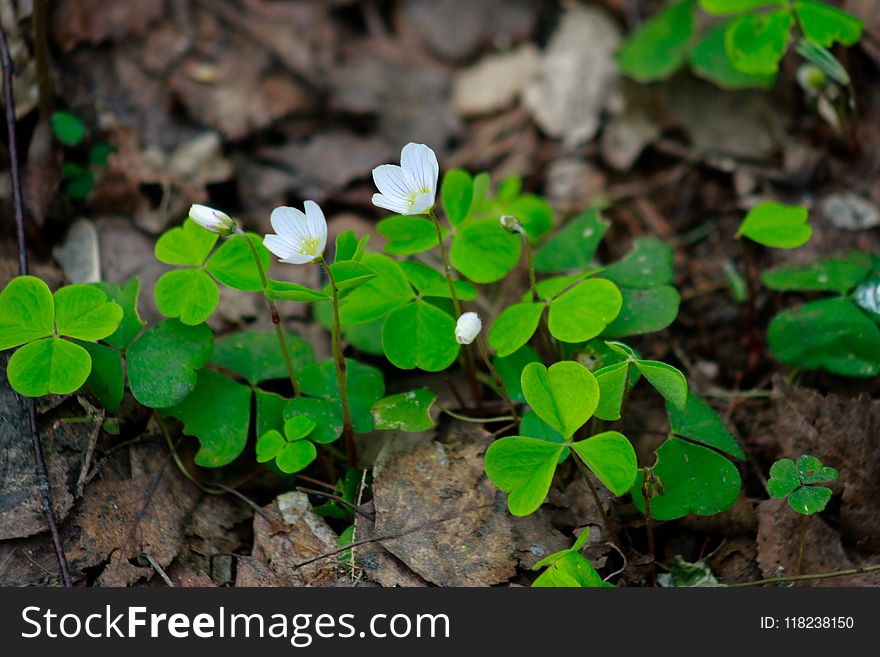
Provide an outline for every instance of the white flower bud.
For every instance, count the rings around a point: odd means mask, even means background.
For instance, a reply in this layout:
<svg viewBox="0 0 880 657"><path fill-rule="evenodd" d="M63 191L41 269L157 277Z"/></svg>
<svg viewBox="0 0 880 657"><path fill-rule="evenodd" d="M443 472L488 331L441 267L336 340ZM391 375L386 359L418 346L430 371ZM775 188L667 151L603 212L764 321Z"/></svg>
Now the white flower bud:
<svg viewBox="0 0 880 657"><path fill-rule="evenodd" d="M524 228L519 220L514 215L502 215L499 220L502 227L509 232L513 233L524 234L525 232Z"/></svg>
<svg viewBox="0 0 880 657"><path fill-rule="evenodd" d="M237 225L235 221L225 213L207 206L195 204L191 206L189 216L190 219L202 227L212 232L225 236L233 234L237 230Z"/></svg>
<svg viewBox="0 0 880 657"><path fill-rule="evenodd" d="M466 312L459 317L455 331L455 338L458 343L464 345L472 343L479 334L482 328L482 323L477 313L473 312Z"/></svg>

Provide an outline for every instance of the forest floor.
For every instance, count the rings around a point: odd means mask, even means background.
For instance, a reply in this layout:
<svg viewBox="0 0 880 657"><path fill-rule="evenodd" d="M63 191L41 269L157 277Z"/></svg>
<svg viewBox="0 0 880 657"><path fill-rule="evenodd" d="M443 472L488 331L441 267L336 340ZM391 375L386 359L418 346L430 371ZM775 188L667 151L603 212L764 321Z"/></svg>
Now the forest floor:
<svg viewBox="0 0 880 657"><path fill-rule="evenodd" d="M262 235L272 207L313 199L325 207L331 236L347 229L371 236L370 247L381 248L369 171L378 164L396 161L400 147L411 140L433 146L442 167L523 175L525 188L551 200L558 222L600 202L612 225L600 251L603 262L619 258L644 234L673 244L681 313L669 329L631 341L641 354L674 364L724 418L746 452L741 498L724 514L660 523L654 528L657 561L671 569L686 561L725 584L794 573L799 548L800 518L765 493L767 472L775 459L809 453L841 471L829 508L806 523L802 573L819 573L880 563L880 387L877 380L845 379L814 371L792 377L765 349L751 364L745 308L732 297L724 269L744 262L733 234L756 198L773 198L810 207L814 238L799 251L751 250L759 269L859 249L880 254L880 7L872 0L843 3L866 23L865 37L846 59L856 92L855 139L837 137L805 101L794 79L796 62L787 60L776 87L766 92L726 92L683 72L666 82L640 86L617 75L612 54L625 35L662 3L619 0L561 4L547 0L436 0L277 2L266 0L62 0L52 3L50 29L58 102L89 125L89 142L107 141L115 148L86 202L65 195L61 164L87 155L58 145L38 111L36 66L29 51L28 19L5 0L0 5L19 73L16 89L32 270L54 286L97 273L117 284L137 275L145 292L167 268L152 256L158 234L182 220L192 202L222 208ZM354 564L336 543L343 526L310 510L327 499L318 493L326 482L320 468L286 479L247 456L218 471L197 471L206 482L238 492L208 495L185 478L172 459L159 426L136 404L123 405L120 436L102 432L102 413L72 397L41 400L40 421L65 548L77 584L185 586L528 585L539 558L566 547L585 526L593 531L587 555L604 576L620 569L617 584L642 587L649 579L644 517L625 499L606 500L628 549L626 560L605 541L593 501L574 470L561 467L547 503L527 519L512 518L484 473L482 456L492 434L444 416L436 429L424 434L360 437L360 466L372 469L372 490L360 503ZM0 390L0 586L58 584L58 567L39 504L29 442L16 438L22 421L6 381ZM636 391L623 429L645 459L668 429L661 402ZM244 328L271 329L271 319L257 298L224 292L210 323L219 335ZM18 273L6 146L0 176L0 287ZM327 336L301 304L288 303L282 320L328 358ZM763 336L771 317L795 298L759 291L754 325ZM453 406L446 387L416 373L393 372L384 366L391 391L427 384ZM274 264L275 277L316 286L319 272ZM191 472L196 444L169 421L178 452ZM880 585L876 574L821 581L821 585ZM142 295L141 314L150 323L161 318L149 293ZM93 422L65 421L86 414Z"/></svg>

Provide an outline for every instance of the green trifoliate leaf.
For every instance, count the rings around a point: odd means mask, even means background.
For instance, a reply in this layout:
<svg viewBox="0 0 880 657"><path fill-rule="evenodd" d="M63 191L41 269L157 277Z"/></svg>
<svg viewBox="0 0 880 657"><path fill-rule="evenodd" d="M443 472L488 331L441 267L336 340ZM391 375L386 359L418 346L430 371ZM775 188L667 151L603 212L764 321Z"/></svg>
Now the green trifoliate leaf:
<svg viewBox="0 0 880 657"><path fill-rule="evenodd" d="M635 238L632 250L617 262L610 265L603 271L603 276L620 286L641 289L671 284L674 278L673 263L673 253L669 246L659 239L649 237Z"/></svg>
<svg viewBox="0 0 880 657"><path fill-rule="evenodd" d="M180 403L194 390L197 380L197 370L207 363L213 351L213 333L205 324L190 326L169 318L146 332L127 349L127 370L130 388L136 400L149 408L166 408Z"/></svg>
<svg viewBox="0 0 880 657"><path fill-rule="evenodd" d="M752 209L746 216L741 224L737 233L737 237L744 236L763 245L771 247L791 249L800 247L808 241L812 234L812 229L808 222L809 213L806 208L785 205L773 202L765 202Z"/></svg>
<svg viewBox="0 0 880 657"><path fill-rule="evenodd" d="M37 339L54 335L54 302L52 294L45 282L33 276L19 276L11 280L0 294L0 350L15 347Z"/></svg>
<svg viewBox="0 0 880 657"><path fill-rule="evenodd" d="M80 118L70 112L64 111L54 111L50 118L51 127L54 134L63 145L70 146L74 146L80 143L84 138L86 134L86 126Z"/></svg>
<svg viewBox="0 0 880 657"><path fill-rule="evenodd" d="M801 266L780 267L763 273L761 279L765 286L778 291L829 291L843 294L855 287L867 274L871 267L871 258L864 252L854 252L846 256L821 260L811 265Z"/></svg>
<svg viewBox="0 0 880 657"><path fill-rule="evenodd" d="M372 408L372 412L375 428L379 430L399 430L407 432L417 432L426 431L435 425L430 413L430 409L438 396L426 388L420 388L415 390L388 396L378 401Z"/></svg>
<svg viewBox="0 0 880 657"><path fill-rule="evenodd" d="M824 369L843 376L864 377L876 376L880 371L880 329L848 299L827 299L808 303L801 307L781 312L771 322L768 332L768 342L771 350L781 362L807 369Z"/></svg>
<svg viewBox="0 0 880 657"><path fill-rule="evenodd" d="M734 90L753 88L767 88L773 85L776 78L774 74L764 75L752 75L738 70L731 63L726 51L725 38L728 23L723 23L708 30L690 53L690 64L693 71L697 76L707 79L723 89Z"/></svg>
<svg viewBox="0 0 880 657"><path fill-rule="evenodd" d="M720 450L736 458L745 459L745 454L718 414L701 398L693 394L689 394L684 408L680 409L667 400L666 408L670 423L670 429L672 433Z"/></svg>
<svg viewBox="0 0 880 657"><path fill-rule="evenodd" d="M587 341L601 334L619 313L622 305L622 296L616 285L608 280L598 279L588 279L578 284L551 301L549 309L548 322L550 333L560 341L573 343Z"/></svg>
<svg viewBox="0 0 880 657"><path fill-rule="evenodd" d="M458 356L460 346L454 337L456 322L448 313L419 299L393 312L387 319L384 326L382 339L384 352L391 363L402 369L412 369L417 367L426 371L442 371L451 365Z"/></svg>
<svg viewBox="0 0 880 657"><path fill-rule="evenodd" d="M496 356L492 362L500 376L507 392L513 401L525 402L521 386L521 374L526 365L533 362L540 362L540 358L534 350L526 345L506 356ZM532 435L525 432L523 435Z"/></svg>
<svg viewBox="0 0 880 657"><path fill-rule="evenodd" d="M476 283L491 283L499 280L513 270L520 258L522 246L519 236L510 234L502 228L497 218L463 223L459 228L453 240L450 255L452 265L464 276Z"/></svg>
<svg viewBox="0 0 880 657"><path fill-rule="evenodd" d="M162 275L156 283L154 291L156 306L168 318L179 318L182 323L193 326L200 324L210 317L219 302L219 291L213 279L203 269L188 268L173 270Z"/></svg>
<svg viewBox="0 0 880 657"><path fill-rule="evenodd" d="M245 448L250 424L251 392L249 387L211 370L203 369L198 372L195 390L180 403L163 411L163 415L175 417L183 422L183 433L198 438L201 447L195 457L195 463L203 467L218 467L231 463Z"/></svg>
<svg viewBox="0 0 880 657"><path fill-rule="evenodd" d="M159 239L155 247L155 256L159 261L167 264L198 267L203 264L219 238L217 234L200 227L190 219L186 219L182 226L173 228L163 234Z"/></svg>
<svg viewBox="0 0 880 657"><path fill-rule="evenodd" d="M616 318L607 326L602 335L606 337L625 337L659 331L671 325L678 315L680 304L680 295L674 287L665 285L644 289L623 287L619 288L622 299L621 309Z"/></svg>
<svg viewBox="0 0 880 657"><path fill-rule="evenodd" d="M219 281L228 287L244 291L254 292L263 290L263 282L255 262L253 252L246 242L244 236L236 234L226 239L221 245L211 256L205 264L205 268ZM271 255L262 243L262 239L258 234L248 232L247 236L257 253L264 272L267 272L271 262Z"/></svg>
<svg viewBox="0 0 880 657"><path fill-rule="evenodd" d="M266 381L288 378L289 374L283 358L276 332L243 331L223 337L216 342L212 358L213 363L225 369L240 375L253 385ZM314 351L306 341L296 335L285 333L285 340L295 372L299 372L303 367L314 362Z"/></svg>
<svg viewBox="0 0 880 657"><path fill-rule="evenodd" d="M551 565L532 583L532 587L573 588L591 588L614 587L602 581L601 577L590 562L577 551L565 551L567 552Z"/></svg>
<svg viewBox="0 0 880 657"><path fill-rule="evenodd" d="M105 338L115 332L119 325L123 314L122 308L116 303L107 299L106 293L90 285L71 285L60 289L55 294L55 323L58 334L83 340L93 341Z"/></svg>
<svg viewBox="0 0 880 657"><path fill-rule="evenodd" d="M412 261L400 262L400 265L412 285L422 296L431 297L452 298L448 282L443 274L424 264ZM462 280L454 280L454 286L458 299L462 301L470 301L476 299L476 288L469 282Z"/></svg>
<svg viewBox="0 0 880 657"><path fill-rule="evenodd" d="M33 341L19 348L12 356L7 365L7 377L12 388L20 394L29 397L39 397L49 394L69 394L80 388L88 378L91 368L91 358L86 350L71 342L55 337L49 337Z"/></svg>
<svg viewBox="0 0 880 657"><path fill-rule="evenodd" d="M534 512L542 503L548 492L558 460L563 450L563 446L537 439L519 436L513 436L500 439L489 446L485 456L485 467L488 478L499 488L508 493L508 508L514 516L524 516Z"/></svg>
<svg viewBox="0 0 880 657"><path fill-rule="evenodd" d="M592 473L611 491L617 496L621 496L630 490L637 476L638 468L635 451L627 438L621 433L614 431L607 431L575 443L571 447Z"/></svg>
<svg viewBox="0 0 880 657"><path fill-rule="evenodd" d="M688 389L685 377L678 369L662 362L645 360L633 361L638 370L663 397L668 403L681 410L685 409L688 396Z"/></svg>
<svg viewBox="0 0 880 657"><path fill-rule="evenodd" d="M777 6L786 4L787 0L699 0L700 5L708 14L723 15L741 13L753 9L772 6Z"/></svg>
<svg viewBox="0 0 880 657"><path fill-rule="evenodd" d="M546 305L542 303L517 303L507 308L499 315L489 331L488 340L490 345L500 357L509 356L527 344L537 329Z"/></svg>
<svg viewBox="0 0 880 657"><path fill-rule="evenodd" d="M621 416L621 409L625 391L628 383L631 362L626 362L615 363L599 369L594 372L600 391L599 403L595 412L596 417L608 421L619 420Z"/></svg>
<svg viewBox="0 0 880 657"><path fill-rule="evenodd" d="M460 169L454 169L446 172L441 185L441 198L446 215L452 225L457 225L467 217L473 198L473 180L469 173Z"/></svg>
<svg viewBox="0 0 880 657"><path fill-rule="evenodd" d="M592 416L598 404L599 396L599 389L595 378L591 372L583 366L573 361L563 361L546 368L541 363L531 363L524 368L522 376L522 389L527 402L539 417L568 439Z"/></svg>
<svg viewBox="0 0 880 657"><path fill-rule="evenodd" d="M617 55L618 66L623 73L639 82L650 82L668 78L679 69L686 59L696 24L694 8L694 0L683 0L671 5L643 24L628 39Z"/></svg>
<svg viewBox="0 0 880 657"><path fill-rule="evenodd" d="M121 352L98 343L88 342L81 342L80 344L89 354L91 358L91 370L85 385L111 415L116 415L119 411L124 392L125 378Z"/></svg>
<svg viewBox="0 0 880 657"><path fill-rule="evenodd" d="M549 238L535 253L534 264L537 271L543 273L588 268L595 255L596 251L610 224L602 215L600 208L593 208L579 215L565 224L557 233Z"/></svg>
<svg viewBox="0 0 880 657"><path fill-rule="evenodd" d="M556 276L547 278L538 282L536 286L536 291L540 300L550 301L572 288L578 283L597 273L602 270L596 268L568 276ZM522 301L532 301L532 291L528 291L523 294Z"/></svg>
<svg viewBox="0 0 880 657"><path fill-rule="evenodd" d="M753 75L772 75L778 72L779 64L787 49L790 39L791 28L794 22L790 9L785 8L763 14L745 14L731 21L725 33L725 44L728 55L733 66L742 72Z"/></svg>
<svg viewBox="0 0 880 657"><path fill-rule="evenodd" d="M528 411L522 417L519 428L519 434L526 437L534 438L557 444L563 444L566 442L563 436L540 418L534 411ZM567 455L569 450L566 448L560 458L560 463Z"/></svg>
<svg viewBox="0 0 880 657"><path fill-rule="evenodd" d="M700 515L713 515L729 508L735 501L739 493L741 482L740 474L730 461L710 449L675 438L669 438L657 451L657 464L652 470L662 484L662 494L650 499L652 517L657 520L671 520L683 517L689 513ZM644 513L645 505L641 490L643 474L640 470L631 492L634 504Z"/></svg>
<svg viewBox="0 0 880 657"><path fill-rule="evenodd" d="M410 255L423 252L438 246L438 241L436 227L432 221L423 217L394 215L381 220L377 225L378 233L387 239L385 250L388 254L399 255ZM445 239L447 235L446 229L441 226L441 233Z"/></svg>
<svg viewBox="0 0 880 657"><path fill-rule="evenodd" d="M122 319L116 331L104 339L105 342L119 349L126 349L143 328L145 323L141 320L137 307L139 298L140 282L138 278L134 277L128 279L122 286L106 282L94 283L96 287L105 293L109 299L119 304L123 311Z"/></svg>
<svg viewBox="0 0 880 657"><path fill-rule="evenodd" d="M807 37L827 48L831 47L834 43L839 43L845 46L852 46L860 40L863 26L862 21L855 17L827 4L810 0L796 0L794 4L794 10L801 28Z"/></svg>
<svg viewBox="0 0 880 657"><path fill-rule="evenodd" d="M340 319L343 324L361 324L375 321L380 319L414 299L415 294L405 273L399 263L381 254L370 253L365 255L362 261L373 269L376 273L375 277L345 297L340 306Z"/></svg>

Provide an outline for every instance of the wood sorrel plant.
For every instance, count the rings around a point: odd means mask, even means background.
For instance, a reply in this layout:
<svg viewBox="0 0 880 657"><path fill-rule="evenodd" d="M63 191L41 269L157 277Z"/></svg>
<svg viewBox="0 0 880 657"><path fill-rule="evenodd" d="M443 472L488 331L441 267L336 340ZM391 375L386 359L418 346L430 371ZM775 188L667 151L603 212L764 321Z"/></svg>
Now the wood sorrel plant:
<svg viewBox="0 0 880 657"><path fill-rule="evenodd" d="M469 399L453 386L460 408L443 410L465 421L511 423L485 453L488 477L508 495L508 507L517 516L534 512L543 502L558 471L564 477L570 458L598 503L593 477L616 496L629 495L650 521L721 512L732 504L740 489L739 473L731 460L745 456L710 405L688 391L685 377L671 365L642 357L621 339L663 329L675 320L679 305L669 246L654 238L637 238L630 253L611 265L598 262L595 255L609 225L598 208L589 209L555 229L553 211L543 198L522 192L520 179L512 176L493 188L488 175L449 170L440 182L439 163L429 147L410 143L402 151L400 164L377 167L375 204L397 213L378 222L378 231L388 239L384 254L367 251L367 241L348 231L337 236L331 262L324 216L317 204L307 200L303 209L277 207L269 218L274 232L261 240L223 212L196 204L183 224L167 231L156 243L155 257L175 268L158 279L154 291L157 307L168 319L147 328L138 315L139 282L70 286L52 295L44 283L29 277L15 279L0 295L0 348L20 348L9 361L9 380L22 395L67 394L82 389L116 415L126 392L162 419L179 419L184 434L198 438L197 466L221 467L242 456L251 435L256 437L255 457L285 473L301 472L323 452L326 478L338 481L338 497L351 503L364 477L355 470L354 435L379 430L424 431L432 427L436 394L425 388L386 395L382 370L352 358L347 348L386 358L392 368L443 373L459 360L471 386ZM630 392L643 378L665 400L670 435L642 467L621 424ZM242 331L216 339L206 322L218 304L219 285L264 296L274 323L273 332ZM329 329L333 358L317 363L310 344L283 330L279 303L311 303L315 318ZM548 562L538 584L601 584L598 574L578 552L586 538L585 532L572 549ZM328 284L319 290L270 277L269 268L272 252L285 264L320 267ZM520 297L505 308L499 283L523 260L529 277ZM332 443L344 436L347 473L336 476ZM600 503L606 539L622 545L607 509ZM352 512L331 504L321 511L349 518Z"/></svg>

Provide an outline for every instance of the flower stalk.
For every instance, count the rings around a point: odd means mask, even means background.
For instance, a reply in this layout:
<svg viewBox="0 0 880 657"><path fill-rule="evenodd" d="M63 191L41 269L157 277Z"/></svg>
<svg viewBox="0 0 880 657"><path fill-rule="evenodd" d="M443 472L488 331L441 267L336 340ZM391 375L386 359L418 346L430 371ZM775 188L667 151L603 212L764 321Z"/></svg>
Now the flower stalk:
<svg viewBox="0 0 880 657"><path fill-rule="evenodd" d="M333 351L343 417L343 436L347 460L349 467L356 467L356 453L353 436L353 426L347 394L347 376L346 365L341 344L341 326L339 312L339 297L337 285L331 269L321 254L319 261L329 280L332 293L333 316L332 337L332 351Z"/></svg>
<svg viewBox="0 0 880 657"><path fill-rule="evenodd" d="M237 227L235 232L243 238L249 247L254 259L261 281L264 297L267 303L278 340L281 353L285 364L295 397L300 396L300 386L294 370L292 361L281 323L281 318L274 300L270 298L268 291L268 277L261 262L256 248L241 228Z"/></svg>

